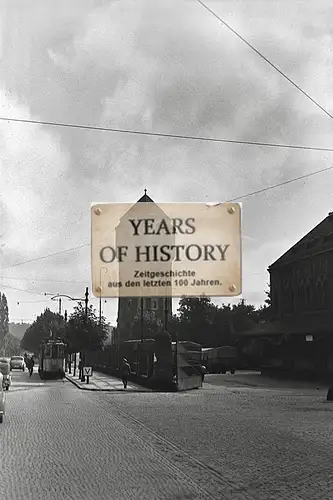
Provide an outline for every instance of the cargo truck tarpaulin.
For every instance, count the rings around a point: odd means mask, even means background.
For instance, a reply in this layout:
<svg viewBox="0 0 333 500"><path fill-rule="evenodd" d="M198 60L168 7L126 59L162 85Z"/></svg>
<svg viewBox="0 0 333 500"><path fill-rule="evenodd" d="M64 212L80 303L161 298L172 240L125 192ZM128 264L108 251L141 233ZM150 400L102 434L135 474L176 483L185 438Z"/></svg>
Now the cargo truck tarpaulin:
<svg viewBox="0 0 333 500"><path fill-rule="evenodd" d="M202 350L200 345L192 342L181 341L173 344L173 348L175 352L176 356L177 382L177 388L179 391L183 391L195 388L198 388L202 386L202 379L201 360Z"/></svg>

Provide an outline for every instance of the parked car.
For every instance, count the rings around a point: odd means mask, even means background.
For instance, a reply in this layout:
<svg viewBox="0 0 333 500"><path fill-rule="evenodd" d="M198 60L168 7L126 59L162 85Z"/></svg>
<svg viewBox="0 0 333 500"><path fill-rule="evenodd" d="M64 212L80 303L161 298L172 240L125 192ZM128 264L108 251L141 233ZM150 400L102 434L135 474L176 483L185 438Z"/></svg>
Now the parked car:
<svg viewBox="0 0 333 500"><path fill-rule="evenodd" d="M0 425L3 421L3 419L5 411L5 397L3 389L3 376L1 372L0 375Z"/></svg>
<svg viewBox="0 0 333 500"><path fill-rule="evenodd" d="M3 376L3 380L2 385L3 383L3 388L8 391L11 384L10 364L10 359L6 358L0 358L0 372L1 372Z"/></svg>
<svg viewBox="0 0 333 500"><path fill-rule="evenodd" d="M25 371L25 367L26 367L25 363L24 358L23 356L12 356L10 360L10 368L11 370L15 369L19 369L23 371Z"/></svg>

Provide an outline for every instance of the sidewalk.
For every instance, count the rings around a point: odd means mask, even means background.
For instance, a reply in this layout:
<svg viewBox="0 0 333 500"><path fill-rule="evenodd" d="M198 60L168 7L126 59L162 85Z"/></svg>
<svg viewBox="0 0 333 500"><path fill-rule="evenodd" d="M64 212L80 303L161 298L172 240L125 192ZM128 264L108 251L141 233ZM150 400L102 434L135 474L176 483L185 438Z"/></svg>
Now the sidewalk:
<svg viewBox="0 0 333 500"><path fill-rule="evenodd" d="M78 369L75 377L67 372L65 374L65 378L68 380L81 390L96 391L119 392L151 392L151 390L129 382L126 391L124 388L121 379L116 378L106 374L98 372L93 372L93 374L89 380L89 384L86 382L81 382L78 376Z"/></svg>

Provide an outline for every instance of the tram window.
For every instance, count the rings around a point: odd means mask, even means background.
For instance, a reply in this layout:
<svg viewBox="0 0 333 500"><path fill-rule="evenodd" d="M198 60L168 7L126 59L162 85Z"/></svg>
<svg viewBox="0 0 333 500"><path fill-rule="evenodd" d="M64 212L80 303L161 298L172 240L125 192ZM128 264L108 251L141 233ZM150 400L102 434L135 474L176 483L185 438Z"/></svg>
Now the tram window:
<svg viewBox="0 0 333 500"><path fill-rule="evenodd" d="M47 346L49 345L45 346L44 353L44 357L51 357L51 346Z"/></svg>

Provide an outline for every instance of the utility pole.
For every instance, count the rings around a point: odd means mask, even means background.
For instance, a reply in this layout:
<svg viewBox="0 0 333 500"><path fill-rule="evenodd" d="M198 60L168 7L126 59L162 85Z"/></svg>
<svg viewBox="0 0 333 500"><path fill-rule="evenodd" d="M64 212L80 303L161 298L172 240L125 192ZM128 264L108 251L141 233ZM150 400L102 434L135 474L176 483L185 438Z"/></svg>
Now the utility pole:
<svg viewBox="0 0 333 500"><path fill-rule="evenodd" d="M141 344L143 343L144 333L144 316L143 311L144 311L143 307L144 305L144 301L143 297L141 297L140 310L140 324L141 340Z"/></svg>
<svg viewBox="0 0 333 500"><path fill-rule="evenodd" d="M67 319L68 315L67 314L67 310L66 309L64 315L66 338L67 344L67 356L68 370L70 375L71 373L71 355L68 351L69 351L68 346L67 328Z"/></svg>
<svg viewBox="0 0 333 500"><path fill-rule="evenodd" d="M62 301L61 297L67 298L67 299L81 303L84 301L86 302L85 317L84 322L85 324L87 320L88 308L88 299L89 295L88 288L86 288L86 294L85 299L79 298L75 298L65 294L56 294L56 295L48 293L44 293L45 296L52 296L50 300L59 300L59 313L61 316L61 305ZM77 353L74 353L74 362L73 373L75 377L76 371L76 357ZM67 311L65 311L65 322L67 322ZM83 370L82 369L82 373L79 372L79 378L81 378L83 374ZM51 333L53 337L53 332L51 332Z"/></svg>
<svg viewBox="0 0 333 500"><path fill-rule="evenodd" d="M58 300L58 305L59 303L58 310L59 315L61 315L62 304L62 300L60 296L60 294L58 294L44 293L45 296L52 296L51 300Z"/></svg>
<svg viewBox="0 0 333 500"><path fill-rule="evenodd" d="M168 331L168 300L169 299L165 298L164 303L164 327L165 331Z"/></svg>
<svg viewBox="0 0 333 500"><path fill-rule="evenodd" d="M103 272L108 273L108 269L105 267L101 267L100 270L100 283L99 287L100 291L99 300L99 323L101 326L102 318L102 292L103 288L102 283L102 271L105 271Z"/></svg>
<svg viewBox="0 0 333 500"><path fill-rule="evenodd" d="M141 295L140 302L140 348L138 344L137 357L137 374L140 375L140 363L143 350L144 330L144 299Z"/></svg>
<svg viewBox="0 0 333 500"><path fill-rule="evenodd" d="M87 327L88 311L89 293L88 287L86 287L85 296L85 312L84 323L86 329ZM85 380L83 369L85 362L85 355L84 350L82 350L81 355L82 368L81 381L84 382Z"/></svg>
<svg viewBox="0 0 333 500"><path fill-rule="evenodd" d="M99 325L101 325L102 311L102 290L100 290L99 305Z"/></svg>
<svg viewBox="0 0 333 500"><path fill-rule="evenodd" d="M176 331L175 353L175 361L176 380L176 384L178 388L178 331ZM167 333L168 330L168 300L167 296L164 300L164 328Z"/></svg>
<svg viewBox="0 0 333 500"><path fill-rule="evenodd" d="M88 287L86 287L85 298L85 322L87 322L88 313L88 309L89 295Z"/></svg>

